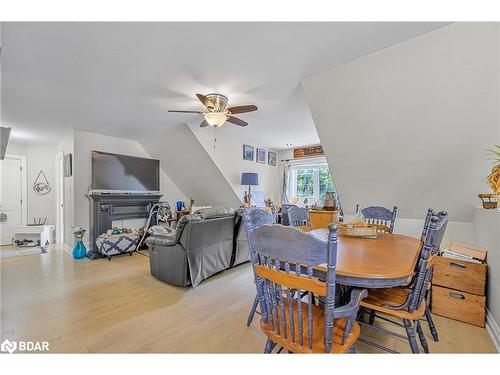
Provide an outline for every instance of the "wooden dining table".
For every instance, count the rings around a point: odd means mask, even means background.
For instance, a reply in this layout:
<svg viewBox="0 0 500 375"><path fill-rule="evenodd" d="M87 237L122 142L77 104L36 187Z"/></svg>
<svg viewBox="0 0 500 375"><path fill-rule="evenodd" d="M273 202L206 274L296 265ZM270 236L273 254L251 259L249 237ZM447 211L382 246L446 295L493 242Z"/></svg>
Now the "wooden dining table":
<svg viewBox="0 0 500 375"><path fill-rule="evenodd" d="M398 286L406 283L413 274L420 252L422 244L420 240L415 238L398 234L377 233L377 238L356 238L339 235L337 245L337 257L336 276L337 282L348 286L368 288L381 288ZM314 229L308 233L323 241L327 241L328 235L328 228ZM326 264L315 267L317 271L326 272Z"/></svg>

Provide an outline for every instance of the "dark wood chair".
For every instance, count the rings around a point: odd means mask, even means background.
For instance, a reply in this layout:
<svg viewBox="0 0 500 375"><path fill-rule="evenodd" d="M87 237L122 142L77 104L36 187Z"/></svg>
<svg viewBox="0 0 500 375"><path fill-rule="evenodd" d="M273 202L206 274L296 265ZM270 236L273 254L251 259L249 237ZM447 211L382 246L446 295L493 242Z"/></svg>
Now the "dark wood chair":
<svg viewBox="0 0 500 375"><path fill-rule="evenodd" d="M285 214L288 218L288 222L290 226L297 227L304 231L310 231L311 229L309 210L306 208L294 207L290 207Z"/></svg>
<svg viewBox="0 0 500 375"><path fill-rule="evenodd" d="M361 302L361 308L371 310L369 323L365 324L363 320L363 313L360 313L358 320L360 324L407 340L413 353L419 353L415 333L417 333L424 352L429 353L429 348L421 327L420 321L426 314L426 297L432 272L432 257L437 254L445 232L448 220L448 216L446 212L435 213L431 212L428 220L424 226L422 237L424 241L420 254L415 274L409 285L395 288L370 289L368 298ZM404 326L407 337L381 327L375 326L373 322L375 317L400 326ZM390 352L394 351L381 345L365 340L361 340L366 343ZM401 319L403 324L387 318L386 316ZM378 315L379 312L385 316Z"/></svg>
<svg viewBox="0 0 500 375"><path fill-rule="evenodd" d="M330 225L327 243L320 241L310 234L302 232L292 227L265 224L254 228L249 225L248 234L251 245L251 257L256 271L256 285L261 313L261 328L267 339L264 352L270 354L276 345L295 353L354 353L354 345L359 335L360 329L355 320L358 311L360 300L366 296L366 290L352 289L349 303L340 307L335 307L335 273L337 246L337 229L335 225ZM327 264L326 282L313 276L313 267L321 264ZM325 298L326 302L323 308L313 303L313 294ZM250 224L251 218L247 217L246 221Z"/></svg>
<svg viewBox="0 0 500 375"><path fill-rule="evenodd" d="M287 213L290 208L294 207L298 208L298 206L293 204L283 204L281 207L281 224L287 226L291 225L290 224L288 220L288 216Z"/></svg>
<svg viewBox="0 0 500 375"><path fill-rule="evenodd" d="M276 221L276 217L273 213L269 213L259 208L250 208L245 210L246 215L243 215L243 223L247 236L249 247L251 250L251 245L250 240L248 236L248 229L258 227L264 224L274 224ZM253 320L255 313L260 314L257 310L258 302L258 295L256 295L253 302L252 306L247 319L247 326L250 326ZM252 261L252 265L255 278L255 267Z"/></svg>
<svg viewBox="0 0 500 375"><path fill-rule="evenodd" d="M361 211L367 223L377 226L377 231L389 233L393 233L394 224L396 219L397 211L397 206L393 206L393 212L386 208L378 206L372 206L361 209ZM359 209L359 203L356 207L356 213Z"/></svg>

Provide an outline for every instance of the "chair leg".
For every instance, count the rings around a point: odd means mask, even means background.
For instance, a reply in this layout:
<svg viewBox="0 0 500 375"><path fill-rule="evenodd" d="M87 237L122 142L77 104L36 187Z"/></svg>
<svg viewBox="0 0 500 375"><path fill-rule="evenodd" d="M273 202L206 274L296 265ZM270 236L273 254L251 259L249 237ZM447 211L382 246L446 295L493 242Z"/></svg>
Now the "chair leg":
<svg viewBox="0 0 500 375"><path fill-rule="evenodd" d="M264 353L267 354L271 353L275 345L270 339L267 339L264 350Z"/></svg>
<svg viewBox="0 0 500 375"><path fill-rule="evenodd" d="M415 326L419 337L419 340L425 353L429 353L429 347L426 339L421 326L420 321L416 320L418 321L414 321Z"/></svg>
<svg viewBox="0 0 500 375"><path fill-rule="evenodd" d="M253 303L252 307L247 320L247 326L248 328L251 324L256 311L257 306L259 301L258 302L258 297L256 294L256 296Z"/></svg>
<svg viewBox="0 0 500 375"><path fill-rule="evenodd" d="M364 308L362 307L361 306L358 312L358 316L357 320L360 322L364 322L364 316L366 312Z"/></svg>
<svg viewBox="0 0 500 375"><path fill-rule="evenodd" d="M430 331L434 341L436 342L440 342L439 341L438 333L433 321L432 314L428 306L426 304L425 315L426 319L428 323Z"/></svg>
<svg viewBox="0 0 500 375"><path fill-rule="evenodd" d="M406 319L403 319L404 326L407 334L408 340L412 353L419 353L419 351L415 336L415 333L410 320Z"/></svg>
<svg viewBox="0 0 500 375"><path fill-rule="evenodd" d="M371 310L370 312L369 321L369 325L373 325L374 323L375 317L376 319L376 314L375 310Z"/></svg>

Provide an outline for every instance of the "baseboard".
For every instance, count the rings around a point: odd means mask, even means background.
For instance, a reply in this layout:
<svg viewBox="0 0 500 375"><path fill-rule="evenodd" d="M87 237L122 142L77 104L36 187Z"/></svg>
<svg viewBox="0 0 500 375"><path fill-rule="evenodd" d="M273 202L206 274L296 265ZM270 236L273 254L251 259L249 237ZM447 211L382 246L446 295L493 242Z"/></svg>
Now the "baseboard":
<svg viewBox="0 0 500 375"><path fill-rule="evenodd" d="M500 353L500 329L497 323L487 308L486 311L486 329L492 340L496 348L498 353Z"/></svg>

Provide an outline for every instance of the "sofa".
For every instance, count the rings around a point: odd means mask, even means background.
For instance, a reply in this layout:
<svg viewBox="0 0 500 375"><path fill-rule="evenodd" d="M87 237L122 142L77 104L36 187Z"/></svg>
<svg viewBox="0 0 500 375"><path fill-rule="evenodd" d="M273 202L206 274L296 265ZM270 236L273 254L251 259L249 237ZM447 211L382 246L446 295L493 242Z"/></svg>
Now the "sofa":
<svg viewBox="0 0 500 375"><path fill-rule="evenodd" d="M199 210L192 214L184 216L179 220L175 232L168 235L151 235L145 240L149 248L150 267L152 275L162 281L178 286L196 286L205 279L219 272L250 260L249 250L244 229L241 220L241 210L236 211L230 208L209 208Z"/></svg>

